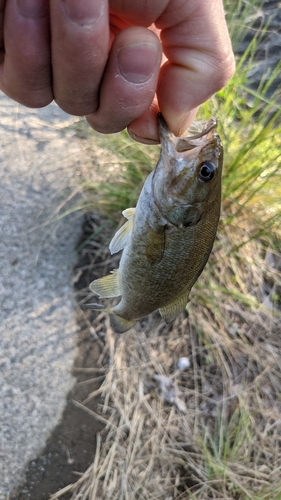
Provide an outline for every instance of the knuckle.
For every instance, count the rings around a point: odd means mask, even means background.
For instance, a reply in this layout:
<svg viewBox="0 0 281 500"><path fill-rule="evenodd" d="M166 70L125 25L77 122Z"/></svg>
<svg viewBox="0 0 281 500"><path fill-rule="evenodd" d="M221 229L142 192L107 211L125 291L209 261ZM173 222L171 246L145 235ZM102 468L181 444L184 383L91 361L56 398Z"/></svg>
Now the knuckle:
<svg viewBox="0 0 281 500"><path fill-rule="evenodd" d="M21 89L21 91L18 90L14 92L18 94L18 101L22 104L28 107L37 108L45 107L52 102L53 98L51 87L47 86L41 87L37 82L33 82L28 84Z"/></svg>
<svg viewBox="0 0 281 500"><path fill-rule="evenodd" d="M88 121L88 122L93 129L97 132L103 134L107 134L116 133L120 131L119 128L117 129L111 127L111 126L99 123L93 123L92 121Z"/></svg>
<svg viewBox="0 0 281 500"><path fill-rule="evenodd" d="M206 72L208 79L209 85L212 86L214 92L219 90L226 85L235 72L235 58L232 50L221 50L214 54L206 66Z"/></svg>
<svg viewBox="0 0 281 500"><path fill-rule="evenodd" d="M121 124L116 122L115 120L107 121L106 117L104 118L103 118L99 115L95 116L91 115L86 117L88 123L91 127L92 128L99 133L104 134L108 134L117 133L125 129L128 124Z"/></svg>
<svg viewBox="0 0 281 500"><path fill-rule="evenodd" d="M21 85L21 88L8 85L1 84L1 88L6 95L20 104L30 108L41 108L46 106L51 103L53 99L53 95L51 89L38 90L37 88Z"/></svg>
<svg viewBox="0 0 281 500"><path fill-rule="evenodd" d="M60 98L55 98L55 101L58 106L65 112L72 115L77 116L84 116L86 113L84 111L83 107L73 104L75 103L71 103L58 99Z"/></svg>
<svg viewBox="0 0 281 500"><path fill-rule="evenodd" d="M77 116L84 116L91 113L95 111L96 108L93 99L83 99L77 96L73 97L66 98L66 96L62 97L55 95L55 100L57 104L64 112Z"/></svg>
<svg viewBox="0 0 281 500"><path fill-rule="evenodd" d="M235 59L234 55L232 51L222 58L219 64L219 67L221 75L222 85L225 85L228 81L233 75L235 71Z"/></svg>
<svg viewBox="0 0 281 500"><path fill-rule="evenodd" d="M10 62L5 60L4 67L2 85L3 91L13 99L22 104L28 107L43 107L49 104L53 98L50 73L49 68L37 66L24 66L24 64L16 64L14 61Z"/></svg>
<svg viewBox="0 0 281 500"><path fill-rule="evenodd" d="M27 93L29 94L18 96L13 96L13 99L25 106L31 108L41 108L46 106L52 102L53 98L52 96L40 93L41 92L32 92L31 94Z"/></svg>
<svg viewBox="0 0 281 500"><path fill-rule="evenodd" d="M99 97L95 86L86 82L80 80L77 82L72 79L67 78L67 75L58 75L54 80L54 91L55 101L62 110L70 114L78 116L84 116L95 112L99 106Z"/></svg>

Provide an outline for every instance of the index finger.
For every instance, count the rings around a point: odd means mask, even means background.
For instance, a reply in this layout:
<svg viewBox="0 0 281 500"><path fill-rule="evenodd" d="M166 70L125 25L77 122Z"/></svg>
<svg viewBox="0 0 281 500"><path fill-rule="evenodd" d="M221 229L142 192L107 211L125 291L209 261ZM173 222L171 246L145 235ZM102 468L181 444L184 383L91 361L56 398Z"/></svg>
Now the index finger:
<svg viewBox="0 0 281 500"><path fill-rule="evenodd" d="M173 133L179 135L187 128L195 116L197 107L204 102L225 85L234 72L234 58L225 18L222 0L156 0L152 2L127 0L110 0L110 6L118 14L124 16L129 23L136 24L141 19L147 26L151 23L152 29L156 27L162 42L163 51L167 59L160 71L157 93L157 98L147 111L128 126L129 133L138 140L145 142L142 138L147 138L154 142L158 140L158 135L156 113L160 110Z"/></svg>
<svg viewBox="0 0 281 500"><path fill-rule="evenodd" d="M161 39L164 53L168 60L161 68L157 92L157 96L160 109L171 130L177 135L183 134L193 118L192 110L207 100L217 91L225 85L234 72L235 62L225 18L222 0L207 1L203 0L190 0L183 2L179 0L171 0L163 13L154 24L161 30Z"/></svg>

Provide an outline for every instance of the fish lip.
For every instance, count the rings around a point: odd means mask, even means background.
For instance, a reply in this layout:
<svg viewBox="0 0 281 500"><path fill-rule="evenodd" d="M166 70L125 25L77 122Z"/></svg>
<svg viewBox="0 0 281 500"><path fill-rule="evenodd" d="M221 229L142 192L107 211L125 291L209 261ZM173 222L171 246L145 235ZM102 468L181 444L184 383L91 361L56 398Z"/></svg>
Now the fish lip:
<svg viewBox="0 0 281 500"><path fill-rule="evenodd" d="M192 142L202 138L207 135L213 130L217 128L217 119L213 117L214 118L211 118L207 121L202 122L202 123L206 123L206 125L201 131L196 134L193 134L189 136L180 137L177 142L176 145L176 151L180 153L183 152L187 151L194 148L198 146L198 143L194 144ZM200 128L200 122L199 122L192 124L188 131L192 130L190 129Z"/></svg>
<svg viewBox="0 0 281 500"><path fill-rule="evenodd" d="M213 117L208 120L194 121L189 128L187 132L191 132L191 135L184 136L180 137L176 137L169 129L161 113L158 113L158 121L161 143L164 147L164 141L167 145L167 141L174 146L176 152L181 153L196 148L201 145L198 143L198 139L202 139L205 135L206 136L212 131L217 128L217 119Z"/></svg>
<svg viewBox="0 0 281 500"><path fill-rule="evenodd" d="M218 121L215 117L212 117L207 120L194 120L188 129L188 132L192 132L190 136L186 136L186 138L195 139L199 138L208 133L212 130L212 129L217 127Z"/></svg>
<svg viewBox="0 0 281 500"><path fill-rule="evenodd" d="M169 129L167 124L163 117L162 113L158 113L158 124L160 132L160 138L163 134L163 131L166 134L173 135Z"/></svg>

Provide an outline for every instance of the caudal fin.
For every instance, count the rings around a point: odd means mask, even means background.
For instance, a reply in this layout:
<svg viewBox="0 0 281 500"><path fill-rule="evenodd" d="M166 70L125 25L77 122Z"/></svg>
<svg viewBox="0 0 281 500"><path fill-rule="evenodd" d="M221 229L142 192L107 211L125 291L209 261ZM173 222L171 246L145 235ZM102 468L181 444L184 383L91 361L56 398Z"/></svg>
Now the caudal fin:
<svg viewBox="0 0 281 500"><path fill-rule="evenodd" d="M125 332L131 328L136 324L136 321L132 320L127 320L121 317L116 315L113 310L113 308L108 308L100 304L96 303L89 303L91 304L87 304L83 307L88 307L94 310L110 313L110 320L111 326L116 333L120 333L120 334Z"/></svg>
<svg viewBox="0 0 281 500"><path fill-rule="evenodd" d="M132 320L127 320L118 316L112 312L110 315L110 322L113 329L116 333L123 333L127 331L131 328L136 324L136 321Z"/></svg>

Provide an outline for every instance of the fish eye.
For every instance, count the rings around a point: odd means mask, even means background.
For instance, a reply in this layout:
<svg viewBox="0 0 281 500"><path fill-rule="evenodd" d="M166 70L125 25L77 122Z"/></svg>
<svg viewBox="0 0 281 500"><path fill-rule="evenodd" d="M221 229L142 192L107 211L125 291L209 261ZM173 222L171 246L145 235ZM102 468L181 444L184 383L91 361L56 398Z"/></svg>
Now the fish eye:
<svg viewBox="0 0 281 500"><path fill-rule="evenodd" d="M208 182L212 180L214 176L215 170L216 169L215 165L211 162L205 161L207 162L202 163L200 167L199 174L199 179L204 182Z"/></svg>

